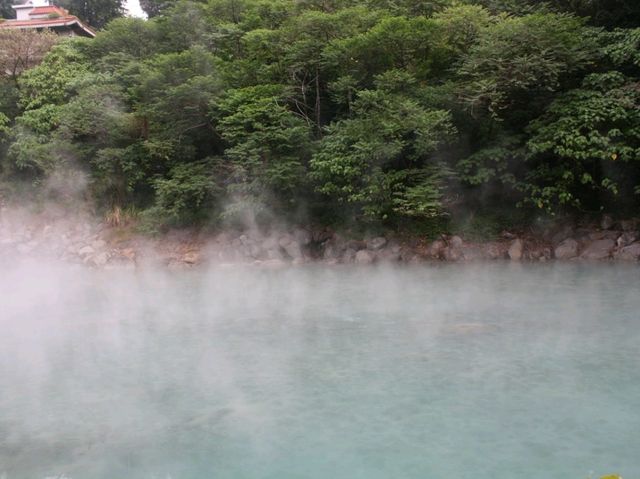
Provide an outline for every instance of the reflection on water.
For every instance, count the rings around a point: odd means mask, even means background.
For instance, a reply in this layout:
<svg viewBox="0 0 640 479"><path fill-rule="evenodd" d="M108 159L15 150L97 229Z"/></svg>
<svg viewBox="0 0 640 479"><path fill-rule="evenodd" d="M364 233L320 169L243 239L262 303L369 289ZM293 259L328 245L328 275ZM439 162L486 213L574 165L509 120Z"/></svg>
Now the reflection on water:
<svg viewBox="0 0 640 479"><path fill-rule="evenodd" d="M517 266L506 264L389 269L311 267L272 271L245 269L170 274L157 272L98 272L37 264L4 267L0 282L0 475L10 479L60 477L77 479L150 478L302 478L319 479L458 478L489 479L584 478L613 472L640 478L640 320L639 269L635 267L568 265Z"/></svg>

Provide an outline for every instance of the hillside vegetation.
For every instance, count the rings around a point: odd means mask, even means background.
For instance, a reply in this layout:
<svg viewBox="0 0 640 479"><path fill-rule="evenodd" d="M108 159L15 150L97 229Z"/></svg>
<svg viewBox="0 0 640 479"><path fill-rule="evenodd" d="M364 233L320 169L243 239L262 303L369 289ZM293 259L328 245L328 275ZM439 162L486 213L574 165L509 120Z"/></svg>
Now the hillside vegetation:
<svg viewBox="0 0 640 479"><path fill-rule="evenodd" d="M252 217L264 222L274 217L328 224L362 224L394 228L435 228L471 215L528 222L542 216L600 214L634 216L640 202L640 7L633 1L554 1L544 4L522 0L455 1L373 0L224 0L164 2L148 1L143 3L152 15L150 20L119 18L109 22L94 40L60 40L35 67L3 72L0 81L0 150L2 197L68 201L80 194L104 215L125 211L153 231L167 226L210 225Z"/></svg>

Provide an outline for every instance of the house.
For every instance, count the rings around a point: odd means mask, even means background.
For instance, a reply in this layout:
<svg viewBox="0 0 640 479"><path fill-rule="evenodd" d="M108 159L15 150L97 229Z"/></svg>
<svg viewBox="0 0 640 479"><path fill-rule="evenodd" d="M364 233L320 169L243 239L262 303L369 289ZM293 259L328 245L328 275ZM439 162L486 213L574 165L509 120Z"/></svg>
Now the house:
<svg viewBox="0 0 640 479"><path fill-rule="evenodd" d="M64 36L74 36L95 37L95 32L75 16L69 14L67 10L50 4L49 0L28 0L22 4L17 4L12 7L16 12L16 19L0 21L0 29L34 29L39 31L47 29Z"/></svg>

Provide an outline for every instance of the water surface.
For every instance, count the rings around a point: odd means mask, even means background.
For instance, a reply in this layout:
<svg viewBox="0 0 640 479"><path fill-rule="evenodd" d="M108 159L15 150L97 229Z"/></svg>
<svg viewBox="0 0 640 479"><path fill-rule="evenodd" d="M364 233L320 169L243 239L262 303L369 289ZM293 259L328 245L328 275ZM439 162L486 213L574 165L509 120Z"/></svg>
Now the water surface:
<svg viewBox="0 0 640 479"><path fill-rule="evenodd" d="M397 268L309 267L282 270L232 269L168 274L157 272L102 272L38 264L4 267L0 282L0 478L137 479L267 479L401 479L405 478L508 479L588 478L614 472L629 478L640 477L640 268L609 265L458 265Z"/></svg>

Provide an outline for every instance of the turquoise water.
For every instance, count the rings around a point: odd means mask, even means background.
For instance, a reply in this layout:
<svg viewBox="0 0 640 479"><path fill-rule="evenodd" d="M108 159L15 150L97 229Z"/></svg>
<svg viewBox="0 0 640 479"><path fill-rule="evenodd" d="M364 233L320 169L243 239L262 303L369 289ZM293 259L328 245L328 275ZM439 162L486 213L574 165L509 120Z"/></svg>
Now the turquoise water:
<svg viewBox="0 0 640 479"><path fill-rule="evenodd" d="M454 478L459 479L584 478L617 473L628 479L640 476L640 268L605 265L457 265L392 269L311 267L283 270L232 269L168 274L156 272L98 272L34 264L4 268L0 284L0 478L139 479L268 478L351 479Z"/></svg>

